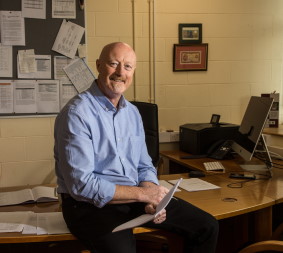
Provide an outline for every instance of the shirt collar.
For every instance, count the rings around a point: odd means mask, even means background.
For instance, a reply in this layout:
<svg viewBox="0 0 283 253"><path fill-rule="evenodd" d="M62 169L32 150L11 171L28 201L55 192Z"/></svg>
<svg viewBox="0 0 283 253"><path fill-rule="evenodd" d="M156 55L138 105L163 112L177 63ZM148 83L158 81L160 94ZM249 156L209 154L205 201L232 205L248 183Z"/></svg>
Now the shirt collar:
<svg viewBox="0 0 283 253"><path fill-rule="evenodd" d="M126 106L126 100L123 94L120 99L118 104L118 108L115 107L106 96L102 93L97 84L96 81L95 81L90 88L90 91L93 96L98 102L105 111L109 111L112 110L114 111L125 108Z"/></svg>

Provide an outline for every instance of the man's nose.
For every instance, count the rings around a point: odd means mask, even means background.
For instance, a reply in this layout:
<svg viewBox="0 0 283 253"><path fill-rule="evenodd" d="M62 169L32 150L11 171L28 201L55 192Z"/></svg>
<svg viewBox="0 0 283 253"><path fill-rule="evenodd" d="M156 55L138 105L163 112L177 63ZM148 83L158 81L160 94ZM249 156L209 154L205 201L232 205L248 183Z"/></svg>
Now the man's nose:
<svg viewBox="0 0 283 253"><path fill-rule="evenodd" d="M121 76L124 72L125 71L124 66L120 63L119 63L116 68L116 71L115 71L117 75L120 75Z"/></svg>

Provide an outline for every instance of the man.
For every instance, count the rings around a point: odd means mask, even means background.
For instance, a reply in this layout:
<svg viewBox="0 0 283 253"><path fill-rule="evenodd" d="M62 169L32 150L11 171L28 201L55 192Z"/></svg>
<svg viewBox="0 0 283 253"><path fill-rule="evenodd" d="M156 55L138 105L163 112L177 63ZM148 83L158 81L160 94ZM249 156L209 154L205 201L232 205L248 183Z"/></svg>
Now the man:
<svg viewBox="0 0 283 253"><path fill-rule="evenodd" d="M97 79L88 90L76 96L62 110L55 121L55 143L54 152L58 182L58 192L62 197L62 209L65 220L71 232L85 244L92 252L107 253L135 253L135 240L131 229L113 233L111 231L117 226L144 213L154 213L157 205L168 191L165 187L159 186L155 169L148 154L146 146L142 120L137 108L125 99L123 94L131 84L136 65L136 55L132 48L125 43L115 42L104 47L99 58L96 63L99 75ZM173 199L165 209L153 221L149 222L146 226L166 229L184 236L186 244L186 252L214 252L218 233L218 222L208 214L184 201Z"/></svg>

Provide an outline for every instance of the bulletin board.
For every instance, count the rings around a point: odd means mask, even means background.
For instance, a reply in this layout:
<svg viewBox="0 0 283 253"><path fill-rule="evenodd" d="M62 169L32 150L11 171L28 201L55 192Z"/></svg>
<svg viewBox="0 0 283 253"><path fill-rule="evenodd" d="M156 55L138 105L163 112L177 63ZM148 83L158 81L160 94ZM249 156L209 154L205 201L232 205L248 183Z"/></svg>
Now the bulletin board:
<svg viewBox="0 0 283 253"><path fill-rule="evenodd" d="M51 55L51 79L54 79L54 60L53 62L54 56L59 56L62 55L52 50L53 45L63 20L63 18L52 18L52 0L46 0L46 19L25 18L25 36L26 46L13 46L13 77L0 77L0 79L5 80L22 80L17 77L17 58L18 50L23 50L34 49L34 53L37 55ZM21 11L21 0L12 0L10 1L0 1L0 11ZM84 10L80 8L79 1L80 0L76 0L76 18L67 20L79 25L85 28L85 17ZM85 43L85 32L80 43L83 44ZM0 116L7 116L7 114L0 114ZM14 113L9 115L20 116ZM37 115L37 113L33 115Z"/></svg>

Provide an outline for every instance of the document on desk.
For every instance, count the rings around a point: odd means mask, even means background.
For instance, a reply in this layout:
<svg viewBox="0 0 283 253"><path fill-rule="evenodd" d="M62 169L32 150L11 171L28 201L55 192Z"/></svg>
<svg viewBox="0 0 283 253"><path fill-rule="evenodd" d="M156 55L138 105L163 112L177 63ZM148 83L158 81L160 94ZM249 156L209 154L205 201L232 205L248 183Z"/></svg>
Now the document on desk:
<svg viewBox="0 0 283 253"><path fill-rule="evenodd" d="M0 233L9 232L21 232L23 229L27 219L28 219L29 212L24 211L22 212L1 212L0 219Z"/></svg>
<svg viewBox="0 0 283 253"><path fill-rule="evenodd" d="M5 206L21 204L26 203L43 202L58 201L58 197L56 196L55 195L55 188L53 187L38 186L31 189L25 189L16 191L6 192L1 192L0 195L0 206Z"/></svg>
<svg viewBox="0 0 283 253"><path fill-rule="evenodd" d="M167 206L174 194L179 185L182 180L182 178L181 177L178 181L177 179L175 185L171 189L160 202L157 206L156 209L156 213L154 214L144 214L137 217L116 227L112 232L117 232L123 230L128 229L139 226L148 222L152 220Z"/></svg>
<svg viewBox="0 0 283 253"><path fill-rule="evenodd" d="M220 188L220 187L205 181L197 178L192 178L188 179L184 179L180 184L180 188L181 188L190 192L199 191L216 189ZM177 180L170 180L167 182L173 183L173 184L177 182Z"/></svg>
<svg viewBox="0 0 283 253"><path fill-rule="evenodd" d="M37 213L37 235L46 234L61 234L70 233L70 232L64 220L62 212L52 212L50 213Z"/></svg>
<svg viewBox="0 0 283 253"><path fill-rule="evenodd" d="M174 187L174 185L169 183L165 180L158 180L160 185L163 186L169 190L173 187ZM178 188L177 187L176 192L182 191Z"/></svg>

